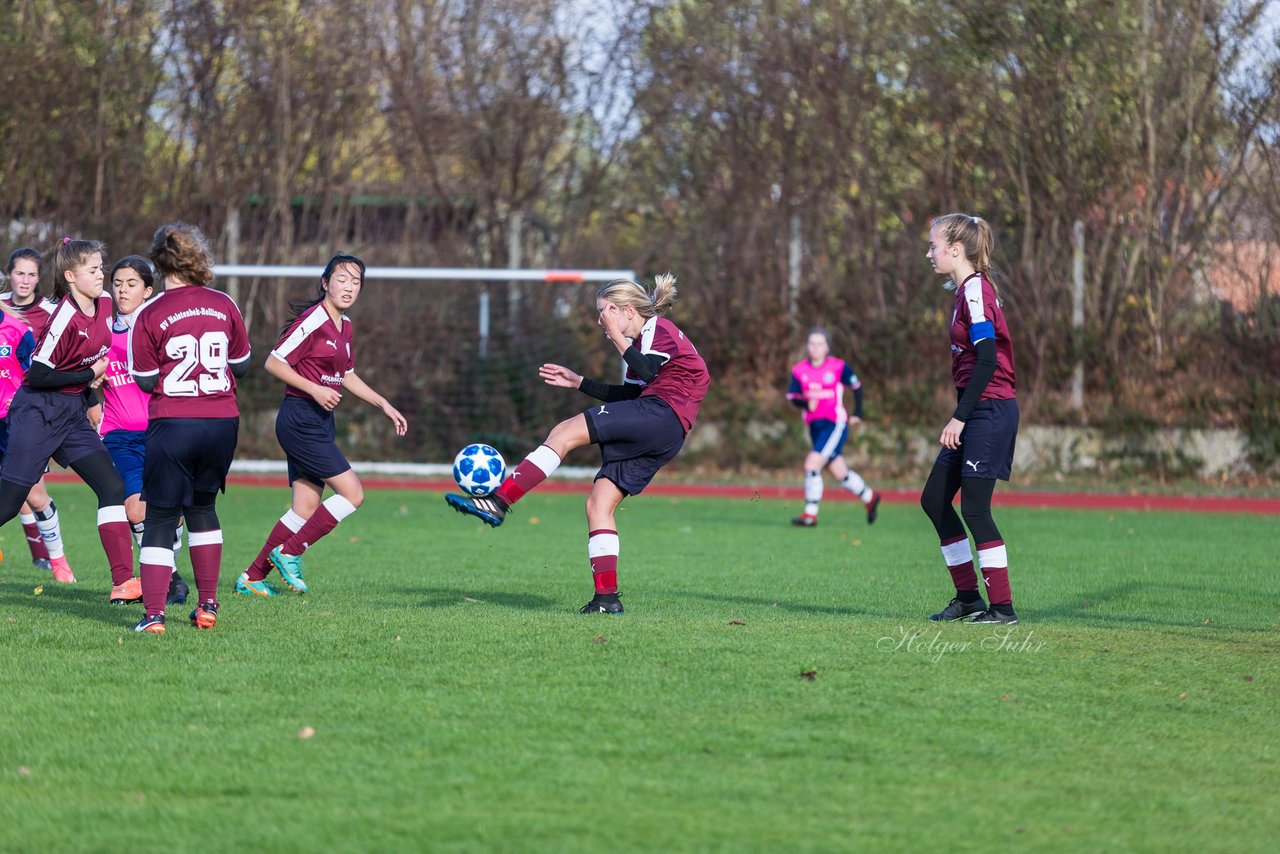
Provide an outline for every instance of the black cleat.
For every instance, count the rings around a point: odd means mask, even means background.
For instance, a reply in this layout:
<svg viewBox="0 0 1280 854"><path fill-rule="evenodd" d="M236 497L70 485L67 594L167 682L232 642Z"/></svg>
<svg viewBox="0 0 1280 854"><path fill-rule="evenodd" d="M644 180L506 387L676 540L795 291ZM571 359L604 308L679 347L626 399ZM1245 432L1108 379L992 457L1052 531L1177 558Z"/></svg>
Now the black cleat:
<svg viewBox="0 0 1280 854"><path fill-rule="evenodd" d="M169 587L166 599L166 604L184 604L187 599L189 592L189 586L181 576L175 572L171 576Z"/></svg>
<svg viewBox="0 0 1280 854"><path fill-rule="evenodd" d="M617 594L608 595L596 594L593 599L580 609L580 613L585 614L603 613L612 614L623 614L623 608Z"/></svg>
<svg viewBox="0 0 1280 854"><path fill-rule="evenodd" d="M453 494L447 494L444 499L457 512L477 517L490 526L495 527L501 525L510 507L503 499L495 495L481 497Z"/></svg>
<svg viewBox="0 0 1280 854"><path fill-rule="evenodd" d="M998 611L993 608L989 608L966 622L969 624L995 624L1012 625L1018 623L1018 617L1011 611L1008 613Z"/></svg>
<svg viewBox="0 0 1280 854"><path fill-rule="evenodd" d="M878 491L874 491L872 501L866 505L867 519L867 524L874 524L878 515L878 508L881 502L881 495Z"/></svg>
<svg viewBox="0 0 1280 854"><path fill-rule="evenodd" d="M985 614L988 611L984 601L980 598L972 602L963 602L957 598L953 598L943 610L930 616L930 621L945 621L952 622Z"/></svg>
<svg viewBox="0 0 1280 854"><path fill-rule="evenodd" d="M816 527L817 523L817 517L809 514L803 514L800 516L792 519L791 522L792 526L809 528Z"/></svg>
<svg viewBox="0 0 1280 854"><path fill-rule="evenodd" d="M33 561L33 566L37 569L48 571L52 571L52 566L51 561L47 558L35 558Z"/></svg>

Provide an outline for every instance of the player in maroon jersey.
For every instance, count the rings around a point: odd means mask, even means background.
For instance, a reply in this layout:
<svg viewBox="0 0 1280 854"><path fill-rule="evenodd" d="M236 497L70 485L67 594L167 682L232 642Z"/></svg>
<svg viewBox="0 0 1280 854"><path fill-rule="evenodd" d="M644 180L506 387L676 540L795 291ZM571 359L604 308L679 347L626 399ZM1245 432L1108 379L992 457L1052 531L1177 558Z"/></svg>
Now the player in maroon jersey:
<svg viewBox="0 0 1280 854"><path fill-rule="evenodd" d="M193 226L178 223L161 226L153 240L149 256L166 290L139 308L129 338L129 366L141 391L151 393L142 484L146 510L141 555L142 593L146 612L134 631L156 633L165 632L165 603L174 566L173 544L180 519L185 517L190 557L198 594L198 605L189 615L192 625L206 630L216 625L219 604L217 597L223 538L215 507L217 493L223 490L238 438L239 411L236 396L236 379L247 373L251 351L244 322L235 301L213 287L213 259L203 235Z"/></svg>
<svg viewBox="0 0 1280 854"><path fill-rule="evenodd" d="M43 475L33 488L19 515L34 566L51 571L55 580L66 583L74 582L75 578L65 554L57 508L48 493ZM44 299L39 290L39 281L43 266L40 252L29 246L12 251L5 266L10 290L0 295L0 299L31 328L33 340L38 341L47 325L56 304ZM7 446L7 410L13 394L21 384L22 376L15 376L16 382L5 382L5 378L0 378L0 394L8 395L0 404L0 410L6 411L6 417L0 419Z"/></svg>
<svg viewBox="0 0 1280 854"><path fill-rule="evenodd" d="M248 595L272 596L278 593L265 579L274 565L287 585L299 593L307 592L302 555L361 505L364 496L361 482L336 443L334 411L342 400L341 389L380 409L392 422L399 437L407 432L407 421L393 406L355 373L352 346L352 322L346 315L360 295L366 265L356 256L339 254L330 259L322 273L315 298L293 304L294 316L266 361L266 370L287 385L276 423L277 438L286 453L292 494L292 506L273 528L255 560L236 582L235 592ZM335 493L322 501L326 485Z"/></svg>
<svg viewBox="0 0 1280 854"><path fill-rule="evenodd" d="M929 619L937 621L967 620L979 624L1012 624L1018 621L1012 603L1005 543L991 515L991 501L996 481L1010 478L1019 418L1012 346L998 291L989 274L994 238L989 224L979 217L953 212L932 222L927 256L936 272L950 277L956 296L950 330L953 379L959 401L939 440L942 447L921 495L921 506L934 524L957 593L948 605ZM986 606L979 591L965 523L977 544L979 566L990 604ZM964 524L951 504L959 491Z"/></svg>
<svg viewBox="0 0 1280 854"><path fill-rule="evenodd" d="M123 503L123 484L104 445L86 417L86 389L100 383L106 369L111 336L111 298L103 294L104 245L95 241L64 239L56 249L54 291L57 304L50 321L39 340L21 388L15 394L9 412L9 447L0 468L0 525L16 516L34 485L41 479L50 458L73 469L96 493L98 504L97 522L100 538L109 562L113 586L109 598L115 604L141 599L140 581L133 575L132 543Z"/></svg>
<svg viewBox="0 0 1280 854"><path fill-rule="evenodd" d="M581 609L581 613L623 613L616 584L619 541L614 512L626 496L640 494L663 465L676 456L694 422L711 380L705 363L681 330L663 316L676 298L675 278L668 274L657 276L652 294L636 283L619 279L600 289L595 300L600 324L628 367L622 385L611 385L585 378L560 365L543 364L538 373L548 385L577 389L604 402L556 425L545 441L518 465L509 479L487 498L447 494L446 503L495 527L501 524L509 508L556 470L566 453L585 444L599 444L603 461L587 500L588 554L595 586L595 596Z"/></svg>

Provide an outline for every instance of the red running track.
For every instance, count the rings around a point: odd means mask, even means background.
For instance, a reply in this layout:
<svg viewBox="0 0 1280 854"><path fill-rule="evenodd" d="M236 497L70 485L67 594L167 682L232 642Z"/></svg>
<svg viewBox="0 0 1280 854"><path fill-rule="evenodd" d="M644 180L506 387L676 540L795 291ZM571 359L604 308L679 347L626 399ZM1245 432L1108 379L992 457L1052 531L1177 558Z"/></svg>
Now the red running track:
<svg viewBox="0 0 1280 854"><path fill-rule="evenodd" d="M1186 511L1280 515L1280 498L1215 496L1195 496L998 490L993 503L997 506L1066 509ZM761 499L783 499L799 502L804 499L801 487L666 483L655 483L643 494L659 496L756 500ZM360 478L366 488L435 491L457 491L452 480L369 476ZM537 487L540 492L585 494L591 486L587 481L550 480ZM287 487L284 475L246 475L231 475L232 485ZM882 490L884 502L894 504L915 504L919 498L919 490ZM47 478L56 482L73 482L79 479L69 472L50 473ZM828 493L840 495L843 500L853 499L833 489Z"/></svg>

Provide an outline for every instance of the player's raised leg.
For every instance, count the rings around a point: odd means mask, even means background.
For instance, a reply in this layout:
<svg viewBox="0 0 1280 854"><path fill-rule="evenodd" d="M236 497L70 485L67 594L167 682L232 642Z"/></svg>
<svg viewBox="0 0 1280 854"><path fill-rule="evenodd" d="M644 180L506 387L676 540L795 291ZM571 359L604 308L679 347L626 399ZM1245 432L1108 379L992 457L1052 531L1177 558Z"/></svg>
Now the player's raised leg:
<svg viewBox="0 0 1280 854"><path fill-rule="evenodd" d="M870 487L858 473L849 468L843 456L838 456L831 460L828 469L844 488L856 497L863 503L866 510L868 524L872 524L876 521L881 498L878 492Z"/></svg>

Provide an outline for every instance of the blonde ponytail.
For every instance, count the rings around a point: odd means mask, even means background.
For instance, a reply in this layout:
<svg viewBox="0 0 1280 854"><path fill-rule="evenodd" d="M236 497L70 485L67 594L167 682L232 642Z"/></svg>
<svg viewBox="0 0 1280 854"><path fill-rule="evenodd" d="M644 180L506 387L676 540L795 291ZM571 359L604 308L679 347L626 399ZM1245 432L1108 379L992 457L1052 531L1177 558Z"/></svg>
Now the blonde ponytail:
<svg viewBox="0 0 1280 854"><path fill-rule="evenodd" d="M665 314L677 298L676 277L669 272L656 276L654 289L651 293L638 283L624 279L615 280L600 288L596 296L597 300L606 300L620 307L631 305L642 317L649 318Z"/></svg>

